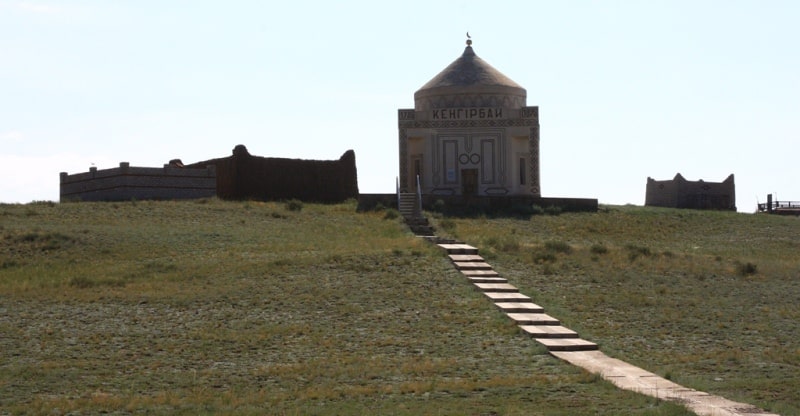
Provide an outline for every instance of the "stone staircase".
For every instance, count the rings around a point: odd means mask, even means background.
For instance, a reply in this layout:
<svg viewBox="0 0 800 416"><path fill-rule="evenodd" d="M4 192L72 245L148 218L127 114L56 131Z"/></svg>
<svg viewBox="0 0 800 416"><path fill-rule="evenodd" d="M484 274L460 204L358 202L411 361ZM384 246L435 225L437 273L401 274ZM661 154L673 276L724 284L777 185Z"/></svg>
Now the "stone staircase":
<svg viewBox="0 0 800 416"><path fill-rule="evenodd" d="M406 218L421 216L422 214L419 209L419 204L417 200L417 193L400 193L398 201L398 210L403 217Z"/></svg>
<svg viewBox="0 0 800 416"><path fill-rule="evenodd" d="M559 320L545 313L544 308L536 304L496 272L478 253L478 249L461 242L436 237L427 221L417 207L415 195L411 195L401 211L407 222L416 235L423 237L445 250L454 267L479 291L510 319L514 321L522 332L544 346L554 356L597 374L620 388L678 403L701 416L778 416L748 404L731 401L722 397L687 388L650 372L604 354L596 343L583 339L574 331L561 325Z"/></svg>
<svg viewBox="0 0 800 416"><path fill-rule="evenodd" d="M444 249L454 266L476 289L482 293L526 334L545 347L554 356L597 374L619 387L683 405L700 416L778 416L748 404L731 401L722 397L687 388L623 361L609 357L601 351L596 343L580 338L576 332L561 325L559 320L545 313L544 308L532 302L531 298L523 294L495 271L478 253L478 249L458 241L438 237L419 209L415 194L401 194L399 210L415 235L422 237Z"/></svg>
<svg viewBox="0 0 800 416"><path fill-rule="evenodd" d="M470 282L503 312L518 325L521 331L530 336L543 345L551 352L560 351L585 351L598 350L598 344L580 338L577 333L561 325L558 319L544 313L544 308L532 302L531 298L523 294L514 286L508 283L506 279L500 276L478 253L478 249L467 244L455 243L441 243L437 245L445 250L456 269L460 271Z"/></svg>
<svg viewBox="0 0 800 416"><path fill-rule="evenodd" d="M597 344L581 339L576 332L562 326L558 320L544 313L543 308L533 303L530 297L525 295L499 275L478 253L478 248L456 241L443 239L436 236L428 220L421 212L416 193L400 193L398 203L398 209L407 224L414 234L427 239L445 250L453 264L473 285L519 326L521 330L552 351L586 351L599 349Z"/></svg>
<svg viewBox="0 0 800 416"><path fill-rule="evenodd" d="M436 238L433 227L430 224L428 219L424 216L419 207L418 195L414 193L400 193L399 200L398 210L403 217L405 222L414 234L421 237L432 239Z"/></svg>

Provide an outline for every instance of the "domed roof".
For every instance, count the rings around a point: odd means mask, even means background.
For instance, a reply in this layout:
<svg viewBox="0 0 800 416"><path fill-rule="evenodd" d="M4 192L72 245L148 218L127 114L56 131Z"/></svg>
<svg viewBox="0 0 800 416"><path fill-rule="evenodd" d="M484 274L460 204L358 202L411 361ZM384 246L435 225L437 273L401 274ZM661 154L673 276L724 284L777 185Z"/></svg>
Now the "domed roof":
<svg viewBox="0 0 800 416"><path fill-rule="evenodd" d="M476 55L471 45L469 40L462 55L424 85L414 94L415 100L415 106L418 111L433 108L500 106L520 107L525 105L526 95L526 90ZM464 100L469 96L473 98Z"/></svg>

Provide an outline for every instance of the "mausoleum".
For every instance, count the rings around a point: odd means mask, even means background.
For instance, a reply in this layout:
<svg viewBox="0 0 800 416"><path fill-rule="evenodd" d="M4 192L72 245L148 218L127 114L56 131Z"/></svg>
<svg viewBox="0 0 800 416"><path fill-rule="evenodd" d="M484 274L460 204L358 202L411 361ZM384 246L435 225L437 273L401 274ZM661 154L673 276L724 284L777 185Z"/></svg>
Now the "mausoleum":
<svg viewBox="0 0 800 416"><path fill-rule="evenodd" d="M539 142L540 138L538 106L527 106L527 90L476 55L468 38L464 53L414 93L414 109L398 109L399 149L399 171L397 183L398 205L430 206L441 201L451 206L503 209L536 205L543 207L555 206L568 211L597 211L597 200L582 198L543 198L541 191ZM360 200L366 204L368 198L362 194Z"/></svg>
<svg viewBox="0 0 800 416"><path fill-rule="evenodd" d="M539 159L539 130L538 107L526 105L527 94L525 89L476 55L468 39L467 45L462 55L414 93L414 109L399 109L398 114L399 140L399 185L401 192L416 192L418 178L422 193L428 195L455 196L540 196Z"/></svg>

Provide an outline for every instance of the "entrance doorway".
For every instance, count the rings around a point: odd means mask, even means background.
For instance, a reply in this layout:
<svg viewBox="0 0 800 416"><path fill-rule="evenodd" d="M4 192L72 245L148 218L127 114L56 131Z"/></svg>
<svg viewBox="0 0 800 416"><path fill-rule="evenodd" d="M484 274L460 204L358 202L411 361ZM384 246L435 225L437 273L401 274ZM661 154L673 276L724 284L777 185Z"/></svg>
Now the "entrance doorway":
<svg viewBox="0 0 800 416"><path fill-rule="evenodd" d="M411 187L412 191L417 192L417 177L422 182L422 162L421 157L414 157L412 164L413 177L411 179Z"/></svg>
<svg viewBox="0 0 800 416"><path fill-rule="evenodd" d="M462 193L463 196L472 196L477 195L478 191L478 169L461 169Z"/></svg>

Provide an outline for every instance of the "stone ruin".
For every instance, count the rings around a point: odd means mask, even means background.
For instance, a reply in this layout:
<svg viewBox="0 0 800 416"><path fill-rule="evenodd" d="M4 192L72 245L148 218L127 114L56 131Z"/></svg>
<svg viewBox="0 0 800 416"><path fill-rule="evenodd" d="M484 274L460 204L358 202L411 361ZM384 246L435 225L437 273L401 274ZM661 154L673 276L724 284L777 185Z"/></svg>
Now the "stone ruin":
<svg viewBox="0 0 800 416"><path fill-rule="evenodd" d="M651 206L692 209L719 210L736 210L734 175L730 175L722 182L688 181L679 173L671 180L658 181L648 177L647 182L645 206Z"/></svg>
<svg viewBox="0 0 800 416"><path fill-rule="evenodd" d="M251 156L244 145L239 145L234 148L231 156L184 165L180 159L173 159L161 168L145 167L133 167L125 161L116 168L100 170L93 167L87 172L70 175L64 171L60 175L60 198L62 202L73 201L102 201L191 199L217 196L223 199L285 200L294 199L310 202L341 202L359 195L354 151L348 149L339 160L308 160Z"/></svg>

